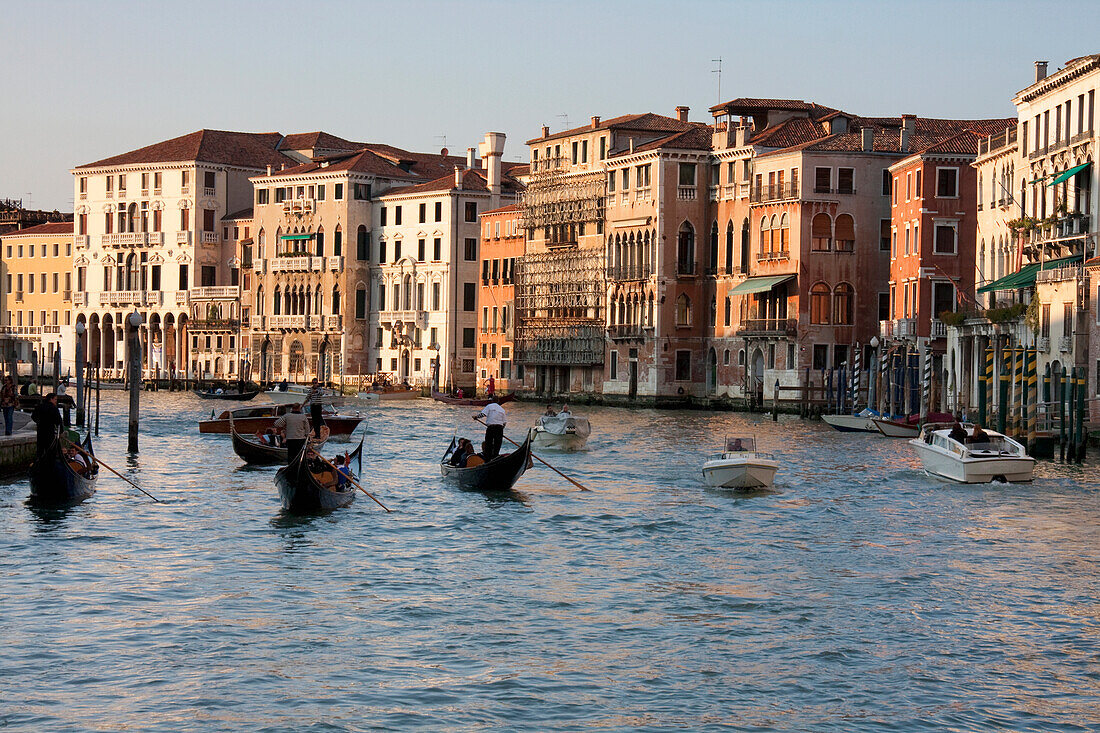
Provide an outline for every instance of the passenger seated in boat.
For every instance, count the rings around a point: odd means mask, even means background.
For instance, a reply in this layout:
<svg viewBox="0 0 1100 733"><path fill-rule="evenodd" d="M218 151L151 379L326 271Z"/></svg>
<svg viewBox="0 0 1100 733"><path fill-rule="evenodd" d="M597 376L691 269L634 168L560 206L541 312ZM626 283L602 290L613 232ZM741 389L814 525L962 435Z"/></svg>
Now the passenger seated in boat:
<svg viewBox="0 0 1100 733"><path fill-rule="evenodd" d="M981 444L990 442L990 437L980 426L976 425L972 433L967 442L973 444Z"/></svg>
<svg viewBox="0 0 1100 733"><path fill-rule="evenodd" d="M348 478L353 475L350 465L350 456L346 452L342 455L334 456L332 462L337 468L337 474L336 478L338 490L346 490L349 482Z"/></svg>
<svg viewBox="0 0 1100 733"><path fill-rule="evenodd" d="M956 420L953 425L950 433L949 434L950 439L962 443L966 442L968 437L966 431L960 423Z"/></svg>
<svg viewBox="0 0 1100 733"><path fill-rule="evenodd" d="M82 476L86 476L88 472L89 468L87 461L72 445L65 448L64 455L70 467L75 472Z"/></svg>
<svg viewBox="0 0 1100 733"><path fill-rule="evenodd" d="M741 452L745 450L743 446L742 439L738 438L733 438L729 443L727 447L727 451L732 452Z"/></svg>
<svg viewBox="0 0 1100 733"><path fill-rule="evenodd" d="M450 465L460 467L466 467L468 458L473 454L473 450L469 440L460 438L453 452L449 461Z"/></svg>
<svg viewBox="0 0 1100 733"><path fill-rule="evenodd" d="M288 379L283 379L280 383L278 387L278 392L287 392L289 387Z"/></svg>
<svg viewBox="0 0 1100 733"><path fill-rule="evenodd" d="M561 410L558 414L558 417L570 417L571 413L567 404L563 403Z"/></svg>
<svg viewBox="0 0 1100 733"><path fill-rule="evenodd" d="M554 417L557 413L554 410L551 404L548 404L544 413L544 416Z"/></svg>

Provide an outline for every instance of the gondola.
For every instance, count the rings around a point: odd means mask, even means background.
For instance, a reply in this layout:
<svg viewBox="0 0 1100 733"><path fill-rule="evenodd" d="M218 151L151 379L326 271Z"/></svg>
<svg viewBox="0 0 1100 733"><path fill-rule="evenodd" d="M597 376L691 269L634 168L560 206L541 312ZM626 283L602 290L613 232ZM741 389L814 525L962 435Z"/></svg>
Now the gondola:
<svg viewBox="0 0 1100 733"><path fill-rule="evenodd" d="M216 400L247 401L251 400L259 394L259 390L240 392L235 392L225 391L222 393L198 390L197 389L192 392L201 399Z"/></svg>
<svg viewBox="0 0 1100 733"><path fill-rule="evenodd" d="M253 434L257 431L263 431L273 426L277 419L290 409L290 405L267 405L256 407L243 407L224 411L217 415L212 412L210 418L199 421L199 432L205 434L229 434L231 421L244 435ZM349 414L337 414L326 406L323 416L326 425L331 429L331 440L338 442L348 442L352 434L364 418L357 413Z"/></svg>
<svg viewBox="0 0 1100 733"><path fill-rule="evenodd" d="M292 513L311 513L327 511L348 506L355 500L356 488L349 482L341 489L337 489L335 471L322 461L316 473L310 470L306 457L309 450L308 444L291 463L278 470L275 477L275 483L279 490L283 508Z"/></svg>
<svg viewBox="0 0 1100 733"><path fill-rule="evenodd" d="M232 445L235 453L247 463L254 465L285 465L287 461L287 448L272 446L248 438L233 430L231 432ZM328 438L327 426L322 426L322 441L313 443L315 448L322 446ZM351 458L361 457L363 443L362 439L359 447L351 454Z"/></svg>
<svg viewBox="0 0 1100 733"><path fill-rule="evenodd" d="M84 476L73 468L62 452L61 439L54 441L49 454L31 465L28 471L31 489L30 498L33 504L55 506L67 506L79 503L94 495L99 466L94 460ZM89 434L79 446L90 455L94 454Z"/></svg>
<svg viewBox="0 0 1100 733"><path fill-rule="evenodd" d="M463 398L454 397L432 390L432 399L446 404L467 406L484 407L490 403L491 399ZM515 392L501 395L496 398L499 404L510 402L515 400Z"/></svg>
<svg viewBox="0 0 1100 733"><path fill-rule="evenodd" d="M530 447L531 435L529 430L526 440L513 453L500 455L488 462L474 467L461 467L450 465L449 459L457 441L453 438L440 463L442 477L455 481L463 489L491 492L510 492L519 479L532 464Z"/></svg>

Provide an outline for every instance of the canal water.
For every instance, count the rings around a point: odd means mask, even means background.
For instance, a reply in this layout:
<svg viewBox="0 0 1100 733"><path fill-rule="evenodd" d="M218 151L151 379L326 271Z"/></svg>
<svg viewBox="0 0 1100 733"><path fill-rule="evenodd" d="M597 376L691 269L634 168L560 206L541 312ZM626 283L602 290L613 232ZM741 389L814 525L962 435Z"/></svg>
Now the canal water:
<svg viewBox="0 0 1100 733"><path fill-rule="evenodd" d="M546 456L592 490L583 493L536 463L510 498L462 492L440 480L437 460L453 434L480 437L471 410L421 401L368 408L364 484L394 511L388 515L362 496L348 509L310 519L283 516L269 469L243 468L225 437L198 435L196 422L212 408L190 394L145 394L140 456L126 459L124 395L105 392L98 454L164 501L157 505L108 474L90 502L63 513L37 513L26 505L26 480L0 483L0 728L16 731L148 730L152 731L573 730L729 729L758 731L945 730L1093 731L1100 722L1100 483L1093 468L1041 463L1031 485L956 486L925 477L904 441L835 432L820 423L722 413L583 408L594 426L588 453ZM782 460L775 491L746 494L703 488L698 468L728 435L753 435ZM509 435L519 438L543 406L509 405Z"/></svg>

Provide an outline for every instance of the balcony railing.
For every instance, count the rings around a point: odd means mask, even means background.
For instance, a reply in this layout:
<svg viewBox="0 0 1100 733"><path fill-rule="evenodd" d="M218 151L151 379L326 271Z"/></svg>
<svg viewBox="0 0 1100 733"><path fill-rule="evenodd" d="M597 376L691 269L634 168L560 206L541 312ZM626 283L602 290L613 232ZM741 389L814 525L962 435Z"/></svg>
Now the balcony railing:
<svg viewBox="0 0 1100 733"><path fill-rule="evenodd" d="M342 331L342 315L327 315L322 318L324 318L324 329L327 331Z"/></svg>
<svg viewBox="0 0 1100 733"><path fill-rule="evenodd" d="M266 261L262 258L256 258L252 260L252 266L254 271L258 274L263 274L265 270L265 263Z"/></svg>
<svg viewBox="0 0 1100 733"><path fill-rule="evenodd" d="M1077 280L1082 278L1084 273L1082 265L1071 265L1037 272L1037 282L1057 282Z"/></svg>
<svg viewBox="0 0 1100 733"><path fill-rule="evenodd" d="M204 231L201 234L201 244L213 244L215 245L220 243L220 238L218 232Z"/></svg>
<svg viewBox="0 0 1100 733"><path fill-rule="evenodd" d="M326 259L326 269L330 271L342 271L344 266L344 260L343 256L331 256Z"/></svg>
<svg viewBox="0 0 1100 733"><path fill-rule="evenodd" d="M1036 348L1039 352L1044 353L1050 353L1051 341L1049 337L1036 337Z"/></svg>
<svg viewBox="0 0 1100 733"><path fill-rule="evenodd" d="M931 320L930 337L933 338L946 338L947 334L946 324L938 319L934 318Z"/></svg>
<svg viewBox="0 0 1100 733"><path fill-rule="evenodd" d="M677 187L677 200L696 200L697 196L697 187L693 185L687 186L682 185Z"/></svg>
<svg viewBox="0 0 1100 733"><path fill-rule="evenodd" d="M285 199L281 202L283 213L308 213L313 211L315 207L315 203L313 199L303 198L298 198L294 199Z"/></svg>
<svg viewBox="0 0 1100 733"><path fill-rule="evenodd" d="M204 186L203 193L204 196L216 196L216 191L214 187Z"/></svg>
<svg viewBox="0 0 1100 733"><path fill-rule="evenodd" d="M1059 339L1059 351L1063 353L1071 353L1073 350L1073 336L1064 336Z"/></svg>
<svg viewBox="0 0 1100 733"><path fill-rule="evenodd" d="M607 267L606 275L609 280L616 281L642 280L647 279L654 274L654 268L650 265L638 265L611 266Z"/></svg>
<svg viewBox="0 0 1100 733"><path fill-rule="evenodd" d="M608 327L608 331L609 337L616 340L623 339L644 339L653 334L655 328L636 324L613 324Z"/></svg>
<svg viewBox="0 0 1100 733"><path fill-rule="evenodd" d="M189 327L198 329L235 330L241 326L241 322L236 319L194 319L188 321Z"/></svg>
<svg viewBox="0 0 1100 733"><path fill-rule="evenodd" d="M213 299L237 299L240 294L240 290L239 286L208 286L204 287L190 288L190 296L192 300Z"/></svg>
<svg viewBox="0 0 1100 733"><path fill-rule="evenodd" d="M750 194L750 203L758 203L774 201L797 198L799 194L797 184L790 182L783 182L785 183L761 186L752 188Z"/></svg>
<svg viewBox="0 0 1100 733"><path fill-rule="evenodd" d="M86 249L89 245L89 235L74 235L74 248L77 250L82 250Z"/></svg>
<svg viewBox="0 0 1100 733"><path fill-rule="evenodd" d="M99 293L99 305L112 307L132 305L141 306L160 306L163 302L163 292L155 291L127 290L129 291L108 291Z"/></svg>
<svg viewBox="0 0 1100 733"><path fill-rule="evenodd" d="M983 140L978 140L978 155L981 156L1004 148L1016 143L1018 131L1015 125L1006 129L1004 132L997 135L992 135Z"/></svg>
<svg viewBox="0 0 1100 733"><path fill-rule="evenodd" d="M301 255L299 256L293 256L277 257L269 260L271 272L308 272L311 268L311 256L307 255ZM256 271L261 271L263 267L257 264ZM256 260L258 264L261 260Z"/></svg>
<svg viewBox="0 0 1100 733"><path fill-rule="evenodd" d="M101 246L157 246L163 244L164 236L162 232L128 232L124 233L107 234L101 235Z"/></svg>
<svg viewBox="0 0 1100 733"><path fill-rule="evenodd" d="M408 322L423 326L426 324L427 316L425 311L421 310L380 310L379 315L380 321L385 322Z"/></svg>
<svg viewBox="0 0 1100 733"><path fill-rule="evenodd" d="M179 245L189 246L192 240L191 237L191 232L178 232L176 238L176 243Z"/></svg>
<svg viewBox="0 0 1100 733"><path fill-rule="evenodd" d="M88 301L86 292L76 291L73 295L72 301L74 306L86 306Z"/></svg>
<svg viewBox="0 0 1100 733"><path fill-rule="evenodd" d="M756 261L781 260L789 259L790 258L789 250L778 250L776 251L772 251L758 252L756 256Z"/></svg>
<svg viewBox="0 0 1100 733"><path fill-rule="evenodd" d="M189 295L187 290L177 290L174 295L174 299L176 306L189 306Z"/></svg>
<svg viewBox="0 0 1100 733"><path fill-rule="evenodd" d="M266 327L272 329L293 329L304 330L310 327L311 320L309 315L273 315L264 317Z"/></svg>
<svg viewBox="0 0 1100 733"><path fill-rule="evenodd" d="M798 320L793 318L768 318L758 319L744 319L737 328L737 334L743 336L747 335L774 336L794 336L797 332Z"/></svg>
<svg viewBox="0 0 1100 733"><path fill-rule="evenodd" d="M693 261L677 261L677 275L684 276L693 276L695 273L696 263Z"/></svg>

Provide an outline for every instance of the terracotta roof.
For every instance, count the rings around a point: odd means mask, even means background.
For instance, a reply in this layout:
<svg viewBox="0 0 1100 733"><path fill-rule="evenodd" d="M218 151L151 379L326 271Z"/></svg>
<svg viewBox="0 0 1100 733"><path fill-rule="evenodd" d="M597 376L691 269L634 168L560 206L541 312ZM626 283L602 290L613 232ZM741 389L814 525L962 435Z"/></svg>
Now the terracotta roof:
<svg viewBox="0 0 1100 733"><path fill-rule="evenodd" d="M225 164L260 169L269 164L280 165L287 162L288 158L276 150L283 136L279 133L247 133L204 129L192 133L77 167L77 169L133 164L190 161Z"/></svg>
<svg viewBox="0 0 1100 733"><path fill-rule="evenodd" d="M675 118L649 113L641 113L621 116L601 121L595 128L590 124L580 126L544 137L538 137L528 140L526 144L537 144L542 141L547 141L598 130L619 129L654 132L676 132L683 131L698 123L682 122Z"/></svg>
<svg viewBox="0 0 1100 733"><path fill-rule="evenodd" d="M713 142L713 133L710 126L694 122L694 127L635 147L634 152L667 148L710 150ZM613 157L625 154L631 154L627 151L618 150L614 152Z"/></svg>
<svg viewBox="0 0 1100 733"><path fill-rule="evenodd" d="M807 118L792 118L784 121L763 130L758 133L754 132L749 140L750 144L766 147L783 148L800 145L818 140L828 135L823 124Z"/></svg>
<svg viewBox="0 0 1100 733"><path fill-rule="evenodd" d="M319 172L337 172L344 171L366 173L382 176L411 179L418 178L416 174L407 172L392 161L366 149L355 152L341 155L326 156L315 161L294 166L281 171L273 172L272 176L293 176Z"/></svg>
<svg viewBox="0 0 1100 733"><path fill-rule="evenodd" d="M980 120L954 120L927 118L915 118L914 133L909 140L909 147L906 156L922 152L941 152L976 153L976 136L983 136L1004 130L1006 124L1015 123L1011 118ZM848 132L822 136L817 139L795 144L769 152L768 155L800 150L809 150L825 152L863 152L862 129L869 126L874 130L872 152L903 154L900 148L901 118L858 118L853 119ZM762 141L754 136L751 143L773 146L775 139ZM942 145L942 150L934 149Z"/></svg>
<svg viewBox="0 0 1100 733"><path fill-rule="evenodd" d="M221 217L223 221L229 220L248 219L252 219L254 215L252 206Z"/></svg>
<svg viewBox="0 0 1100 733"><path fill-rule="evenodd" d="M483 215L496 214L514 212L518 212L520 209L517 204L510 205L482 212L480 213Z"/></svg>
<svg viewBox="0 0 1100 733"><path fill-rule="evenodd" d="M74 224L71 220L67 222L53 222L45 223L30 227L11 231L3 235L3 238L9 238L27 235L62 235L66 234L71 235L74 233Z"/></svg>
<svg viewBox="0 0 1100 733"><path fill-rule="evenodd" d="M391 189L383 193L381 197L387 197L393 195L402 195L455 190L453 170L451 175L441 177L425 183ZM463 170L462 177L462 191L488 192L487 180L482 170ZM508 178L502 178L502 193L514 193L521 187L517 182Z"/></svg>
<svg viewBox="0 0 1100 733"><path fill-rule="evenodd" d="M318 148L323 149L354 151L363 148L363 144L351 142L322 131L292 134L285 137L279 145L279 150L294 150L298 151Z"/></svg>
<svg viewBox="0 0 1100 733"><path fill-rule="evenodd" d="M761 111L772 110L795 111L815 111L823 113L836 112L833 108L826 107L810 102L806 102L802 100L786 99L752 98L737 98L710 108L711 112L730 110Z"/></svg>

